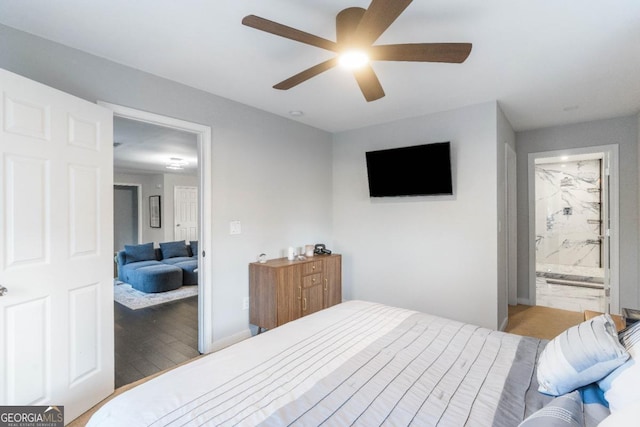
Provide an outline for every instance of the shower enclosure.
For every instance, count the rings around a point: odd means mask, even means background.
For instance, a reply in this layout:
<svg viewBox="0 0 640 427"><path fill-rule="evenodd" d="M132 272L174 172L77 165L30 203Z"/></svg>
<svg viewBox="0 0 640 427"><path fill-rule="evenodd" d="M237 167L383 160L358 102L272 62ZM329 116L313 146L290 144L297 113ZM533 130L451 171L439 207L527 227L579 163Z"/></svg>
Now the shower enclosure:
<svg viewBox="0 0 640 427"><path fill-rule="evenodd" d="M535 211L537 299L539 305L548 305L578 311L588 310L605 311L604 285L605 279L603 238L604 234L603 213L603 159L555 159L537 159L535 166ZM556 300L564 300L563 304L558 304Z"/></svg>

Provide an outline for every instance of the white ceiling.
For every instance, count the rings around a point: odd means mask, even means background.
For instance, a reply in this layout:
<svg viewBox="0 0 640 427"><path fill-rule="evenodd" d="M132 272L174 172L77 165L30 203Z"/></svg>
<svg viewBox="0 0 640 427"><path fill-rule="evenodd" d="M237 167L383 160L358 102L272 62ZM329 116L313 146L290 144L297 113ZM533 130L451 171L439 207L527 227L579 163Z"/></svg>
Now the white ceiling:
<svg viewBox="0 0 640 427"><path fill-rule="evenodd" d="M368 7L369 0L135 0L0 0L0 22L96 55L289 118L289 111L299 110L305 113L298 121L333 132L495 100L497 100L516 131L637 113L640 107L640 0L415 0L376 43L471 42L474 48L464 64L377 62L373 64L387 96L367 104L350 74L336 67L288 91L273 90L271 86L333 55L329 52L243 26L240 20L250 13L335 41L335 14L349 6Z"/></svg>
<svg viewBox="0 0 640 427"><path fill-rule="evenodd" d="M198 170L197 163L197 136L190 133L132 120L118 117L114 117L114 170L118 173L168 173L192 175L196 175ZM165 167L172 162L171 158L184 160L187 164L180 170L172 170Z"/></svg>

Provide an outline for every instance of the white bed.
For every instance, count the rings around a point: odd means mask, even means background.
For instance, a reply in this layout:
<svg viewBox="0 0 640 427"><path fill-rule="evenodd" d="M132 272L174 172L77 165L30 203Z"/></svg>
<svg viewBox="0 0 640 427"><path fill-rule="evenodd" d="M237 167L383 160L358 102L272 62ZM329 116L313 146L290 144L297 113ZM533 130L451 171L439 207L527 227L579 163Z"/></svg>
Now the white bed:
<svg viewBox="0 0 640 427"><path fill-rule="evenodd" d="M182 366L145 383L111 400L90 419L89 426L267 425L272 426L295 425L352 425L371 426L376 425L515 426L553 399L537 392L536 361L546 342L483 328L418 312L361 301L350 301L302 318Z"/></svg>

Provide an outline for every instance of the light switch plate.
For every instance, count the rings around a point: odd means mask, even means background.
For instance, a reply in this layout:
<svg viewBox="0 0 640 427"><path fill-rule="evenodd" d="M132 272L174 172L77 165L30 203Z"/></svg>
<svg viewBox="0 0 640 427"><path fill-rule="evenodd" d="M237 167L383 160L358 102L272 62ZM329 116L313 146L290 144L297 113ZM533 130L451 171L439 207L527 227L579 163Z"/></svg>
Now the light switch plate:
<svg viewBox="0 0 640 427"><path fill-rule="evenodd" d="M238 220L233 220L235 221L230 221L229 226L230 234L233 235L241 234L241 222Z"/></svg>

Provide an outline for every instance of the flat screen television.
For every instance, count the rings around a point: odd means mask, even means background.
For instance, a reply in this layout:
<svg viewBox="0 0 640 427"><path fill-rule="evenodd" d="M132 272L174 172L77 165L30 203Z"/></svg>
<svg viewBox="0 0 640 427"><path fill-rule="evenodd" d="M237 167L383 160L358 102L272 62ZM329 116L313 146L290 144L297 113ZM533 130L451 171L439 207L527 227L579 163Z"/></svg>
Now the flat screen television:
<svg viewBox="0 0 640 427"><path fill-rule="evenodd" d="M450 142L443 142L365 152L370 197L420 196L433 195L453 195L452 184L452 175L450 155Z"/></svg>

